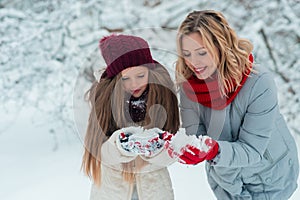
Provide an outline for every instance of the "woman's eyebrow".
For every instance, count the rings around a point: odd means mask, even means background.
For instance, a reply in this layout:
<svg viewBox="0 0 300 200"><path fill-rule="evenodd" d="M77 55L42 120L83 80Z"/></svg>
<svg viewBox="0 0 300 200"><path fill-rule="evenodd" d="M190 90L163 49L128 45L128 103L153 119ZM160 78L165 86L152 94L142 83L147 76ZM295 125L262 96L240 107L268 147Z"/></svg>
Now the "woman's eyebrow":
<svg viewBox="0 0 300 200"><path fill-rule="evenodd" d="M193 50L195 51L203 49L205 49L205 47L200 47L196 49ZM182 51L188 51L190 50L182 49Z"/></svg>

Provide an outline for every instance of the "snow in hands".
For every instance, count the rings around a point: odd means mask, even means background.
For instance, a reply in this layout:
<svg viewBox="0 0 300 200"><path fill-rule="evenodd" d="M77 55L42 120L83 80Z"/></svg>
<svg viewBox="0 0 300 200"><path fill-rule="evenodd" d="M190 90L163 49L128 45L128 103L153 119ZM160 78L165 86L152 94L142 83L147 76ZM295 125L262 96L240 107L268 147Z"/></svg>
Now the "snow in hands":
<svg viewBox="0 0 300 200"><path fill-rule="evenodd" d="M163 145L164 147L165 139L169 139L163 137L167 135L167 133L161 130L157 129L150 129L144 131L140 133L125 132L121 132L119 136L120 143L122 148L127 151L138 155L151 156L162 150Z"/></svg>

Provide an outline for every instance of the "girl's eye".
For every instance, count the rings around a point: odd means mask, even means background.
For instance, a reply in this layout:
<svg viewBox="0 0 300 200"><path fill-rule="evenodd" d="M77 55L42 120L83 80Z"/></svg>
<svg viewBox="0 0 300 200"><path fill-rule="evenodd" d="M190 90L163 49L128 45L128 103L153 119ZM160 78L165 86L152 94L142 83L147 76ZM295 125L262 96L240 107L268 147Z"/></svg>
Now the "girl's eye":
<svg viewBox="0 0 300 200"><path fill-rule="evenodd" d="M144 75L138 75L138 78L142 78L146 75L142 74Z"/></svg>
<svg viewBox="0 0 300 200"><path fill-rule="evenodd" d="M123 77L121 78L123 82L124 81L125 81L129 79L128 77Z"/></svg>

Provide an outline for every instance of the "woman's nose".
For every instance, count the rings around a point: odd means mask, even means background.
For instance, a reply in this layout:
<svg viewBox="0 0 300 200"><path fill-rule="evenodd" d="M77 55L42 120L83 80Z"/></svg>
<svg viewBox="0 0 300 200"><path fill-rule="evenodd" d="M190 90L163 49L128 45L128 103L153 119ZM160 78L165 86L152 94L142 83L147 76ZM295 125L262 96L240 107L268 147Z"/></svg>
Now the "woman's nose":
<svg viewBox="0 0 300 200"><path fill-rule="evenodd" d="M191 54L191 57L190 62L194 65L200 65L201 63L201 58L198 54L194 53L196 54Z"/></svg>

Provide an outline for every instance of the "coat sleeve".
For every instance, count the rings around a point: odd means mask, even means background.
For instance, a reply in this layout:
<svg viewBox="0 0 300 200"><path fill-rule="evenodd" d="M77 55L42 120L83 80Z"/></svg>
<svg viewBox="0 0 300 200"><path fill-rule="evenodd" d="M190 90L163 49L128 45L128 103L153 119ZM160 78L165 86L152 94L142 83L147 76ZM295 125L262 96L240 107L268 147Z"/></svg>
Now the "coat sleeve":
<svg viewBox="0 0 300 200"><path fill-rule="evenodd" d="M141 156L142 159L146 161L155 166L162 167L166 167L176 162L176 160L175 158L171 158L168 153L166 149L161 150L159 153L154 156L150 157L145 156Z"/></svg>
<svg viewBox="0 0 300 200"><path fill-rule="evenodd" d="M187 136L188 135L206 135L206 130L204 125L201 121L200 117L200 113L198 107L195 106L195 103L188 99L188 98L181 89L180 94L180 103L179 108L180 106L180 111L182 122L182 128L185 128Z"/></svg>
<svg viewBox="0 0 300 200"><path fill-rule="evenodd" d="M255 81L251 90L245 92L250 92L249 98L244 100L248 101L248 103L244 119L239 130L239 136L236 142L218 141L220 152L216 165L226 167L245 167L261 161L261 160L270 140L274 127L276 115L278 112L278 105L276 85L271 75L272 74L264 73Z"/></svg>
<svg viewBox="0 0 300 200"><path fill-rule="evenodd" d="M119 134L120 134L121 130L116 130L112 135L107 141L103 143L101 150L101 160L102 164L112 166L116 168L120 167L121 163L126 163L131 161L135 159L137 156L131 153L127 152L118 146L117 141L116 141Z"/></svg>

